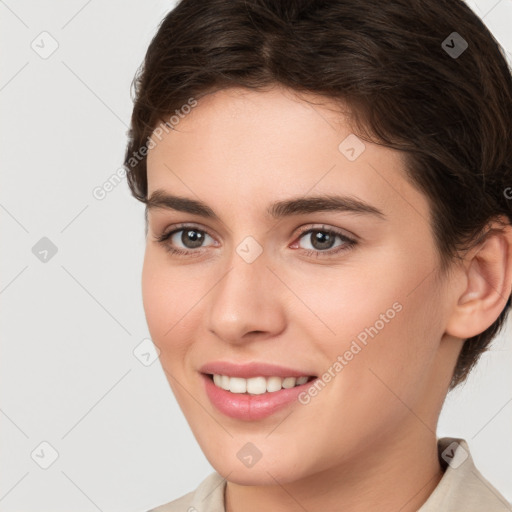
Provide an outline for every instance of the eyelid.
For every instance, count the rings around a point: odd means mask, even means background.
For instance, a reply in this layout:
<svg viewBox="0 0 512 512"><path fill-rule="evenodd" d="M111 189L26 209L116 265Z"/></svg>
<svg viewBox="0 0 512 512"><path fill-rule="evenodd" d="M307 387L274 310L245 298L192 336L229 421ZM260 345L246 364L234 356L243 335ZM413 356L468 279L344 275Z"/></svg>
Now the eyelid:
<svg viewBox="0 0 512 512"><path fill-rule="evenodd" d="M312 230L332 231L341 236L355 241L359 240L359 237L352 233L344 229L320 223L318 224L309 224L299 227L299 231L296 236L299 237ZM214 239L215 238L208 228L200 224L192 222L187 222L183 223L174 224L169 230L164 230L161 234L154 237L157 240L168 238L172 234L183 229L196 229L204 232Z"/></svg>
<svg viewBox="0 0 512 512"><path fill-rule="evenodd" d="M351 232L344 229L333 226L328 225L321 223L317 224L310 224L298 229L300 230L297 236L299 237L308 232L317 230L320 231L333 232L342 237L356 241L361 239L356 235Z"/></svg>
<svg viewBox="0 0 512 512"><path fill-rule="evenodd" d="M191 222L187 222L183 223L179 223L174 225L169 229L165 229L160 235L155 235L154 237L156 241L161 241L168 238L176 232L187 229L196 229L203 232L207 234L214 239L216 238L210 233L209 229L199 224Z"/></svg>

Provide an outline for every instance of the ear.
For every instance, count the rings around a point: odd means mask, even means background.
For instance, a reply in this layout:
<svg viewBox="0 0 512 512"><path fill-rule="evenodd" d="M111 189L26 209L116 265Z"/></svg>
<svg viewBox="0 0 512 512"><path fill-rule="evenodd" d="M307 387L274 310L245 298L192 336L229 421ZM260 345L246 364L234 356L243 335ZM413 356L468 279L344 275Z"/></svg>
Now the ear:
<svg viewBox="0 0 512 512"><path fill-rule="evenodd" d="M512 227L506 218L500 217L506 226L497 221L491 223L483 239L479 244L466 254L460 279L464 280L463 293L455 297L456 303L446 326L446 333L462 339L470 338L481 333L493 324L504 308L511 294L512 282ZM494 228L501 228L501 232Z"/></svg>

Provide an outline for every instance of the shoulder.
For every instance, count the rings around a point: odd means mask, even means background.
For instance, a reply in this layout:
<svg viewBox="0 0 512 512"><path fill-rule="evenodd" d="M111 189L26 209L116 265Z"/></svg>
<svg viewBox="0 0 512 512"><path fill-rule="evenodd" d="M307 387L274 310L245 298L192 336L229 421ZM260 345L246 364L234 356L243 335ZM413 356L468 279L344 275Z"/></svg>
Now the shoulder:
<svg viewBox="0 0 512 512"><path fill-rule="evenodd" d="M443 477L428 499L418 512L436 512L440 510L447 512L457 512L462 510L469 512L491 511L496 512L512 512L512 506L496 488L485 478L475 466L468 444L464 439L458 438L445 437L438 440L438 451L440 463L446 467Z"/></svg>
<svg viewBox="0 0 512 512"><path fill-rule="evenodd" d="M196 489L170 502L147 511L148 512L225 512L224 501L224 493L226 481L219 473L215 472L209 475L200 483Z"/></svg>

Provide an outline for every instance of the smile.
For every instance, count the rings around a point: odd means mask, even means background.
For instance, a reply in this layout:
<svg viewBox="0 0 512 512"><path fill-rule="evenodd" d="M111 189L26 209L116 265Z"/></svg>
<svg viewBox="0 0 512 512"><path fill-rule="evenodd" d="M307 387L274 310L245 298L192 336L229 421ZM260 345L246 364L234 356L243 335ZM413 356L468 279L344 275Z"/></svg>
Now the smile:
<svg viewBox="0 0 512 512"><path fill-rule="evenodd" d="M229 417L245 421L254 421L261 420L297 403L298 397L308 386L313 385L318 377L279 377L273 376L267 377L259 376L247 378L225 376L227 375L200 373L201 377L204 383L204 391L212 405L220 412ZM230 388L228 391L221 384ZM269 385L270 391L266 390ZM215 377L218 383L214 382ZM235 391L231 391L232 386Z"/></svg>
<svg viewBox="0 0 512 512"><path fill-rule="evenodd" d="M282 389L290 389L302 385L315 378L312 376L288 377L270 376L271 377L258 376L246 379L241 377L232 377L224 375L214 374L210 376L216 386L226 391L237 394L242 394L257 395L276 392Z"/></svg>

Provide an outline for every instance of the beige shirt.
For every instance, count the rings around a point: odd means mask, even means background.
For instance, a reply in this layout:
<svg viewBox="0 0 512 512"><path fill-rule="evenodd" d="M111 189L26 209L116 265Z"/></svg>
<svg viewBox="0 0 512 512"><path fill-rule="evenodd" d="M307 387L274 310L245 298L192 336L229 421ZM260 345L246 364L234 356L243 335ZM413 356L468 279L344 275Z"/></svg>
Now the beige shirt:
<svg viewBox="0 0 512 512"><path fill-rule="evenodd" d="M512 506L481 474L476 468L470 453L467 443L464 439L446 437L438 439L438 451L441 464L445 469L443 477L427 500L417 512L512 512ZM224 495L226 481L219 473L215 472L204 479L195 490L171 502L153 509L147 512L225 512Z"/></svg>

